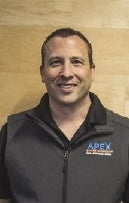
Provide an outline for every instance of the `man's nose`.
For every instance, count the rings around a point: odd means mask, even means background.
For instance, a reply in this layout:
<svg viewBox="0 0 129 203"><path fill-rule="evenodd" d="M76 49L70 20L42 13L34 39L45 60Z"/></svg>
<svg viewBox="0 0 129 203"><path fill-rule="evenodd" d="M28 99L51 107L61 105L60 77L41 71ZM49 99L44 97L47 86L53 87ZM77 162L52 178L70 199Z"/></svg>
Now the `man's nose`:
<svg viewBox="0 0 129 203"><path fill-rule="evenodd" d="M61 70L60 75L64 77L69 77L73 76L73 73L72 64L67 62L68 63L64 63Z"/></svg>

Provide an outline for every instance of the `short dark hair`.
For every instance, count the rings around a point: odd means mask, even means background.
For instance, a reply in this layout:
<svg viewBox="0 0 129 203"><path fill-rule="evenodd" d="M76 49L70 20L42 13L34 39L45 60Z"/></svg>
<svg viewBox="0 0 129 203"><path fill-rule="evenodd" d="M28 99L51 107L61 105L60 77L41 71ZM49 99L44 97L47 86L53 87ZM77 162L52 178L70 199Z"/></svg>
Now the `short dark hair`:
<svg viewBox="0 0 129 203"><path fill-rule="evenodd" d="M88 39L79 31L75 30L71 28L62 28L58 29L54 31L49 35L48 35L43 43L41 50L42 64L43 66L44 62L45 54L45 49L48 42L51 38L58 37L67 38L65 37L73 36L75 35L79 37L85 42L88 47L89 62L91 67L95 67L94 66L92 54L92 46Z"/></svg>

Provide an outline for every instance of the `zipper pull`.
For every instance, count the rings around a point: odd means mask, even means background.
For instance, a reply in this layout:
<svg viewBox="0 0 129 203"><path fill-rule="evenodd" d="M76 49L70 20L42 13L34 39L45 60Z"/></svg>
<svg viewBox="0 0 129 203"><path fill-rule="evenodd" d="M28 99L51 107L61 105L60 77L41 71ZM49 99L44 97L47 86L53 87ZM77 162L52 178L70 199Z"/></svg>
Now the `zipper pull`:
<svg viewBox="0 0 129 203"><path fill-rule="evenodd" d="M69 151L67 149L64 154L64 159L68 159L69 157Z"/></svg>
<svg viewBox="0 0 129 203"><path fill-rule="evenodd" d="M69 155L69 150L67 150L69 149L65 150L64 155L64 164L62 169L63 173L66 173L67 171L67 167Z"/></svg>

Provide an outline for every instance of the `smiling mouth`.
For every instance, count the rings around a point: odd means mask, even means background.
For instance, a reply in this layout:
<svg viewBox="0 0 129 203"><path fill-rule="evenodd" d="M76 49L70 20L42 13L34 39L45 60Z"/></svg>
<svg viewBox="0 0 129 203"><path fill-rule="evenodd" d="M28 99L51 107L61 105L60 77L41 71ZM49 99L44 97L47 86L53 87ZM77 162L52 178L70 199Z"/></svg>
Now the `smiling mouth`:
<svg viewBox="0 0 129 203"><path fill-rule="evenodd" d="M58 84L59 87L68 89L74 87L78 85L74 84Z"/></svg>
<svg viewBox="0 0 129 203"><path fill-rule="evenodd" d="M76 84L58 84L58 86L63 93L68 94L72 93L74 90L74 88L78 85Z"/></svg>

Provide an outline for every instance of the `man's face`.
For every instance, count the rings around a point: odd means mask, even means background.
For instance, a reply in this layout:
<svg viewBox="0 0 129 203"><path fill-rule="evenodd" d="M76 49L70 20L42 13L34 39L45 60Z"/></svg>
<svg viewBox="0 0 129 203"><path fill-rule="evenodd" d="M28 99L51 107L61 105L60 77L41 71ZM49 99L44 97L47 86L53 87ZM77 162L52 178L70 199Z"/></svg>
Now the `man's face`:
<svg viewBox="0 0 129 203"><path fill-rule="evenodd" d="M51 103L53 102L57 104L69 105L72 104L77 104L78 102L85 101L89 91L92 81L94 77L94 68L90 67L88 53L88 48L84 41L77 36L71 36L65 38L59 37L55 37L49 40L46 47L46 52L45 56L44 67L41 68L41 73L42 81L45 82L46 88L48 92L49 96L49 99Z"/></svg>

